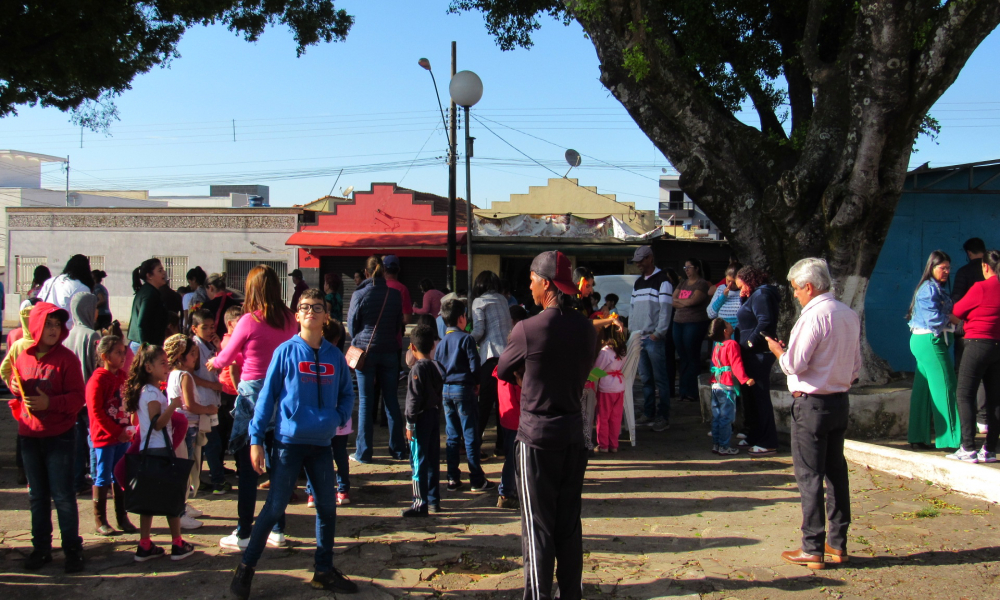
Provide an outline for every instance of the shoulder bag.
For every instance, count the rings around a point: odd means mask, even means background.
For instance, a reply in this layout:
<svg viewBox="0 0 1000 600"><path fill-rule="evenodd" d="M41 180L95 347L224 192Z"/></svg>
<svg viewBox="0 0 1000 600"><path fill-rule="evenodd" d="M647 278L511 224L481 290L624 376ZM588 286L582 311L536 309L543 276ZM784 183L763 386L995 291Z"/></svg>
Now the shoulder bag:
<svg viewBox="0 0 1000 600"><path fill-rule="evenodd" d="M151 455L148 451L149 441L154 432L152 420L141 453L126 455L125 507L128 512L144 515L178 517L184 511L188 481L194 464L193 460L178 458L174 453L172 441L167 434L166 426L161 430L170 456Z"/></svg>
<svg viewBox="0 0 1000 600"><path fill-rule="evenodd" d="M353 345L350 346L345 354L345 359L349 367L354 370L363 369L367 353L377 332L377 328L381 319L388 297L388 288L378 317L371 336L367 345L364 350Z"/></svg>

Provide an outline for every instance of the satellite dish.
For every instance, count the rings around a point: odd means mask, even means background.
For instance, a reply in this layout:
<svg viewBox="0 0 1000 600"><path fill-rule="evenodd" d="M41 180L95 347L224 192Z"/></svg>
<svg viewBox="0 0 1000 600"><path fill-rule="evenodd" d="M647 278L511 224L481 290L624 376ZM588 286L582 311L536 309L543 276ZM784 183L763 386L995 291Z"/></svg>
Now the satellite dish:
<svg viewBox="0 0 1000 600"><path fill-rule="evenodd" d="M667 173L667 169L664 167L665 168L661 168L661 172L665 174Z"/></svg>
<svg viewBox="0 0 1000 600"><path fill-rule="evenodd" d="M69 194L67 201L67 206L76 207L80 206L81 200L81 195L77 192L73 192Z"/></svg>
<svg viewBox="0 0 1000 600"><path fill-rule="evenodd" d="M348 186L347 188L342 190L342 197L347 198L351 195L350 194L354 191L354 186Z"/></svg>
<svg viewBox="0 0 1000 600"><path fill-rule="evenodd" d="M565 159L570 166L570 169L564 174L564 178L567 177L572 168L580 166L582 161L581 156L578 152L572 149L568 149L565 153Z"/></svg>

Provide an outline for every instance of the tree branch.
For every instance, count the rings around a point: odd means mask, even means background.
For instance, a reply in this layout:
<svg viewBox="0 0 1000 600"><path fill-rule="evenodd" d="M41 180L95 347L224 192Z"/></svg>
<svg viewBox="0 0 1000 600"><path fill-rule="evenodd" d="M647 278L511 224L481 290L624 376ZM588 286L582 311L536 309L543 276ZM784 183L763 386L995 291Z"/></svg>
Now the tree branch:
<svg viewBox="0 0 1000 600"><path fill-rule="evenodd" d="M813 82L819 83L825 81L831 74L831 68L819 57L819 37L823 14L829 0L809 0L803 38L800 51L805 71Z"/></svg>

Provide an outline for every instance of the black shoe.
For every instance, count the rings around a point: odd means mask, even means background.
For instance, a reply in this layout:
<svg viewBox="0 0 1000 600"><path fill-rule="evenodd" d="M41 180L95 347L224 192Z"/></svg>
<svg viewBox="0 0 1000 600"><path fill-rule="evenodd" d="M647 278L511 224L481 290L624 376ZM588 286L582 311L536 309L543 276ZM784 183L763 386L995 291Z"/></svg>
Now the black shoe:
<svg viewBox="0 0 1000 600"><path fill-rule="evenodd" d="M358 590L358 585L346 578L339 570L334 567L331 571L321 572L315 573L310 585L316 589L323 589L339 593L356 593Z"/></svg>
<svg viewBox="0 0 1000 600"><path fill-rule="evenodd" d="M165 552L164 549L151 543L149 550L145 550L139 545L134 555L134 562L143 562L164 556Z"/></svg>
<svg viewBox="0 0 1000 600"><path fill-rule="evenodd" d="M438 505L430 505L428 509L430 514L437 514L442 512L442 508Z"/></svg>
<svg viewBox="0 0 1000 600"><path fill-rule="evenodd" d="M37 570L42 568L46 564L52 561L51 551L33 550L26 560L24 564L25 569L30 570Z"/></svg>
<svg viewBox="0 0 1000 600"><path fill-rule="evenodd" d="M232 491L232 485L227 482L220 485L212 487L212 495L224 495L231 491Z"/></svg>
<svg viewBox="0 0 1000 600"><path fill-rule="evenodd" d="M230 585L230 593L236 598L243 600L247 600L250 595L252 581L255 571L255 569L246 565L241 562L237 568Z"/></svg>
<svg viewBox="0 0 1000 600"><path fill-rule="evenodd" d="M446 488L450 491L456 491L462 489L464 486L462 482L458 481L449 481Z"/></svg>
<svg viewBox="0 0 1000 600"><path fill-rule="evenodd" d="M520 505L519 501L516 497L512 497L498 496L497 508L508 509L519 509Z"/></svg>
<svg viewBox="0 0 1000 600"><path fill-rule="evenodd" d="M227 476L232 475L236 475L237 473L236 469L232 469L225 467L223 468L224 474L225 475Z"/></svg>
<svg viewBox="0 0 1000 600"><path fill-rule="evenodd" d="M65 551L65 558L64 569L67 574L75 573L83 571L84 567L84 558L82 549L79 550Z"/></svg>
<svg viewBox="0 0 1000 600"><path fill-rule="evenodd" d="M402 517L415 517L413 518L422 517L428 517L428 510L422 510L411 507L402 511L401 514Z"/></svg>
<svg viewBox="0 0 1000 600"><path fill-rule="evenodd" d="M490 490L495 488L497 486L486 478L479 486L473 485L471 488L472 491L481 492Z"/></svg>
<svg viewBox="0 0 1000 600"><path fill-rule="evenodd" d="M172 545L171 550L171 560L178 561L176 560L181 560L193 554L194 550L193 545L188 542L185 542L181 545Z"/></svg>

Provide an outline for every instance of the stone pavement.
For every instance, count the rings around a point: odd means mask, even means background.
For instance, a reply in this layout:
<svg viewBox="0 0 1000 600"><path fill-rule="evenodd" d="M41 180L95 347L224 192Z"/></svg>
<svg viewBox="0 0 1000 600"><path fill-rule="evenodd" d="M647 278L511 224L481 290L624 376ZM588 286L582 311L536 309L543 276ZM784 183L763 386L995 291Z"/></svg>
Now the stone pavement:
<svg viewBox="0 0 1000 600"><path fill-rule="evenodd" d="M771 460L752 461L744 456L720 460L709 452L711 444L695 404L676 404L672 430L659 434L640 428L638 447L623 446L618 454L593 457L584 488L585 597L589 599L685 597L716 600L813 599L1000 599L1000 548L997 543L998 508L918 481L904 480L875 471L852 469L854 524L850 536L851 563L817 572L782 563L778 553L797 546L800 515L797 492L787 452ZM403 522L397 515L410 499L408 465L383 459L384 455L374 465L352 465L352 504L339 510L336 565L362 587L356 598L385 600L408 597L505 599L520 597L522 577L518 513L495 508L496 494L446 493L441 516ZM187 535L199 552L182 562L161 559L137 565L132 559L137 535L106 538L85 534L87 569L81 576L63 576L61 554L40 572L26 573L21 566L31 546L26 491L15 484L11 455L0 455L0 600L49 598L173 600L228 597L228 583L239 556L218 549L218 538L231 532L235 522L235 495L200 497L192 502L206 513L204 527ZM253 598L330 598L309 586L314 521L304 503L289 507L289 548L266 550L255 580ZM92 531L90 499L80 499L81 532ZM169 544L164 520L154 520L154 542ZM493 459L484 464L491 478L497 481L502 460ZM0 439L11 440L8 413L0 418ZM376 440L385 444L386 429L376 429Z"/></svg>

